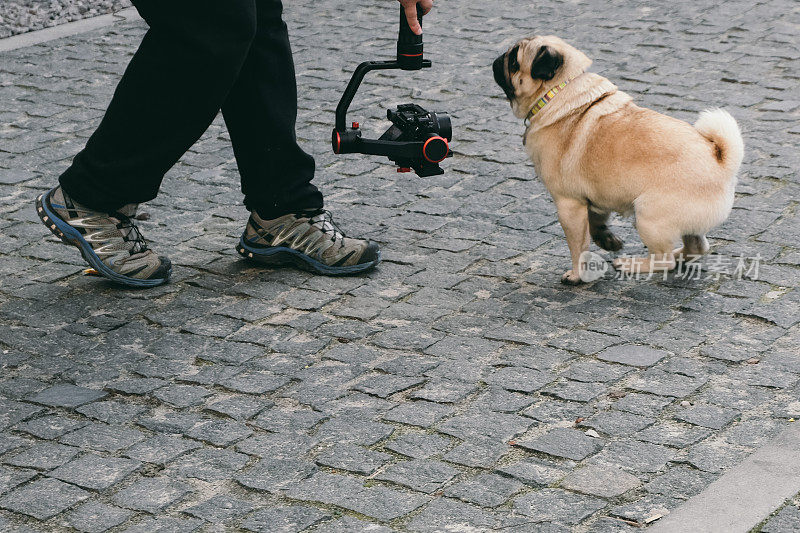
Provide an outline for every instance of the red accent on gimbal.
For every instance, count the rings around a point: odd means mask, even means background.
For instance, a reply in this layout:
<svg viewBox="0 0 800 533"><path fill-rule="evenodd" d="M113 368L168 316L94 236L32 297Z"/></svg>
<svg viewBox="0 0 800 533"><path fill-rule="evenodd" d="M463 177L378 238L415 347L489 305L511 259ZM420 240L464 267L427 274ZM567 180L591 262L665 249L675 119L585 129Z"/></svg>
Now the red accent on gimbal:
<svg viewBox="0 0 800 533"><path fill-rule="evenodd" d="M442 161L446 158L449 153L449 145L448 140L440 136L433 136L426 140L423 145L422 152L425 159L430 162L436 164ZM437 159L433 159L427 155L427 149L430 142L436 140L444 142L445 147L444 154L441 158Z"/></svg>

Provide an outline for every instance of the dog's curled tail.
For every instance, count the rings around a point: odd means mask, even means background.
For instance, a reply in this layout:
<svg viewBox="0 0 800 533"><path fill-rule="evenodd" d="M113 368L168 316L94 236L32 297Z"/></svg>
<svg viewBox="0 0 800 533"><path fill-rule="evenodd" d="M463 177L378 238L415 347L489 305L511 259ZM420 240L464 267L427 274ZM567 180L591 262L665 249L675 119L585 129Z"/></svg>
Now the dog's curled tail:
<svg viewBox="0 0 800 533"><path fill-rule="evenodd" d="M694 125L696 130L715 145L714 155L719 162L731 175L731 179L735 180L743 159L744 151L744 145L740 129L736 121L727 111L718 108L702 111Z"/></svg>

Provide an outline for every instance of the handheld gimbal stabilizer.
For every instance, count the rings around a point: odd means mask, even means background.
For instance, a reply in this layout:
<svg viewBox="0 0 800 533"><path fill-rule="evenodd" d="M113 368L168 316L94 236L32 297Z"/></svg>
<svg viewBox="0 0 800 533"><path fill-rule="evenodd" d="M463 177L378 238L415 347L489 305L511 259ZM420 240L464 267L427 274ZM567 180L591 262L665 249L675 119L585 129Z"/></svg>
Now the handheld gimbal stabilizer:
<svg viewBox="0 0 800 533"><path fill-rule="evenodd" d="M423 36L412 33L401 7L400 18L400 28L397 45L397 59L393 61L369 61L361 63L356 69L337 107L335 127L332 134L332 146L335 154L358 153L386 156L398 165L398 172L409 172L412 168L420 178L444 173L438 164L452 154L448 144L452 137L451 123L448 114L429 112L415 104L399 105L395 111L388 110L387 117L393 124L378 140L363 138L358 122L353 122L351 127L347 127L347 111L366 73L375 70L399 69L404 70L418 70L431 67L431 62L423 58ZM418 19L422 24L422 14L418 5Z"/></svg>

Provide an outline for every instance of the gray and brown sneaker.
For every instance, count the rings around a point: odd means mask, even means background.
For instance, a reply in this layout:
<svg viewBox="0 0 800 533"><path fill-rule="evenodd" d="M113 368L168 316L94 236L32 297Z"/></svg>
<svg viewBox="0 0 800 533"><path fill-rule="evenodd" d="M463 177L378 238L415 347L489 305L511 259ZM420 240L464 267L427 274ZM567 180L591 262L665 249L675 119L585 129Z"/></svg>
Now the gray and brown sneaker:
<svg viewBox="0 0 800 533"><path fill-rule="evenodd" d="M381 260L379 245L366 240L347 238L335 224L329 212L320 209L296 214L288 214L272 220L262 220L254 210L236 249L245 258L272 266L293 265L306 270L325 275L344 275L361 273L375 267Z"/></svg>
<svg viewBox="0 0 800 533"><path fill-rule="evenodd" d="M39 196L36 201L37 214L45 225L66 244L74 245L79 249L83 257L97 273L115 282L134 287L151 287L166 283L171 273L171 263L167 258L158 256L150 249L135 224L137 204L130 204L113 213L105 213L92 210L75 202L58 186L48 192Z"/></svg>

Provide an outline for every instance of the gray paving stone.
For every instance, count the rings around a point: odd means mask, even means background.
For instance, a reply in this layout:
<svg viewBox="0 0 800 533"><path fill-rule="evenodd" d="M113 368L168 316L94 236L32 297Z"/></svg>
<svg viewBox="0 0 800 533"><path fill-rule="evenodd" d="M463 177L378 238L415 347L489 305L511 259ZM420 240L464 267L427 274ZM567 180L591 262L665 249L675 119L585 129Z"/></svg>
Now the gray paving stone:
<svg viewBox="0 0 800 533"><path fill-rule="evenodd" d="M769 519L760 530L763 533L790 533L800 531L800 509L796 505L788 504L775 515Z"/></svg>
<svg viewBox="0 0 800 533"><path fill-rule="evenodd" d="M573 423L579 418L586 418L596 411L595 409L585 403L560 401L546 397L544 400L523 410L521 414L539 421L547 423Z"/></svg>
<svg viewBox="0 0 800 533"><path fill-rule="evenodd" d="M728 425L740 415L739 411L711 405L695 405L678 411L675 415L675 419L699 426L705 427L718 430Z"/></svg>
<svg viewBox="0 0 800 533"><path fill-rule="evenodd" d="M614 436L626 436L643 429L655 423L655 419L625 412L612 410L598 413L580 423L581 427L589 427L594 429L601 433Z"/></svg>
<svg viewBox="0 0 800 533"><path fill-rule="evenodd" d="M220 447L227 447L251 435L253 432L249 427L242 423L225 420L210 420L212 421L201 422L186 432L186 436Z"/></svg>
<svg viewBox="0 0 800 533"><path fill-rule="evenodd" d="M669 373L656 369L651 369L638 376L629 386L631 389L656 395L682 398L694 392L707 382L708 378L692 378L676 374Z"/></svg>
<svg viewBox="0 0 800 533"><path fill-rule="evenodd" d="M140 431L122 426L97 423L90 423L82 428L66 435L61 438L60 442L85 449L88 448L93 450L115 452L129 447L145 439L145 435Z"/></svg>
<svg viewBox="0 0 800 533"><path fill-rule="evenodd" d="M416 459L425 459L442 453L450 447L452 441L445 437L433 434L415 433L408 433L397 438L385 444L385 449Z"/></svg>
<svg viewBox="0 0 800 533"><path fill-rule="evenodd" d="M230 450L214 448L203 448L191 452L176 459L171 465L169 471L180 477L188 477L210 482L219 481L231 478L235 473L239 471L248 463L249 459L247 455Z"/></svg>
<svg viewBox="0 0 800 533"><path fill-rule="evenodd" d="M15 466L38 469L39 470L51 470L67 462L79 453L80 449L75 447L46 442L40 442L20 452L5 458L3 462Z"/></svg>
<svg viewBox="0 0 800 533"><path fill-rule="evenodd" d="M92 454L86 454L49 472L49 476L87 489L100 490L106 489L118 483L140 468L141 462L133 460L109 457L102 457Z"/></svg>
<svg viewBox="0 0 800 533"><path fill-rule="evenodd" d="M459 438L466 439L478 437L483 437L505 441L525 432L532 424L531 420L517 415L498 413L486 414L480 413L455 416L438 425L438 429L442 432Z"/></svg>
<svg viewBox="0 0 800 533"><path fill-rule="evenodd" d="M611 507L609 512L612 516L619 517L637 524L641 524L640 527L657 517L665 515L671 509L681 504L682 500L652 494L644 497L633 502L625 503Z"/></svg>
<svg viewBox="0 0 800 533"><path fill-rule="evenodd" d="M109 384L107 388L112 391L133 395L143 395L166 385L167 381L157 378L132 378L117 381Z"/></svg>
<svg viewBox="0 0 800 533"><path fill-rule="evenodd" d="M307 429L311 428L327 418L324 414L309 409L285 410L274 408L262 412L253 420L252 424L260 428L275 432L280 432L292 430Z"/></svg>
<svg viewBox="0 0 800 533"><path fill-rule="evenodd" d="M590 361L583 360L572 363L563 375L571 380L587 382L612 382L618 380L631 370L615 365L606 364L596 361L588 360ZM602 359L602 353L597 357ZM605 351L616 349L615 347Z"/></svg>
<svg viewBox="0 0 800 533"><path fill-rule="evenodd" d="M390 374L377 374L368 377L352 387L352 389L377 396L382 398L386 398L394 394L408 389L426 382L424 378L398 376Z"/></svg>
<svg viewBox="0 0 800 533"><path fill-rule="evenodd" d="M568 381L560 381L546 387L542 390L543 393L563 400L579 402L588 402L604 393L608 390L608 386L603 383L588 382Z"/></svg>
<svg viewBox="0 0 800 533"><path fill-rule="evenodd" d="M52 440L57 438L64 434L84 426L87 423L58 415L50 415L36 418L16 425L14 429L25 432L37 437L48 440Z"/></svg>
<svg viewBox="0 0 800 533"><path fill-rule="evenodd" d="M37 475L36 471L24 469L12 469L4 466L0 468L0 495L4 494L19 485L31 479Z"/></svg>
<svg viewBox="0 0 800 533"><path fill-rule="evenodd" d="M323 520L330 518L329 514L310 506L289 506L287 507L276 507L255 512L242 522L242 527L248 531L271 533L294 533L299 532Z"/></svg>
<svg viewBox="0 0 800 533"><path fill-rule="evenodd" d="M621 343L623 339L613 336L590 331L577 331L552 340L547 343L550 346L576 352L582 355L592 355L610 346Z"/></svg>
<svg viewBox="0 0 800 533"><path fill-rule="evenodd" d="M529 458L500 467L497 470L500 474L508 476L535 487L543 487L550 486L562 479L568 472L571 465L567 464L560 464L553 462L541 460L537 458Z"/></svg>
<svg viewBox="0 0 800 533"><path fill-rule="evenodd" d="M473 479L450 486L444 490L444 495L455 498L484 507L496 507L503 504L514 494L523 488L523 484L515 480L493 474L481 474Z"/></svg>
<svg viewBox="0 0 800 533"><path fill-rule="evenodd" d="M67 518L71 526L79 531L87 533L101 533L121 524L123 524L132 514L131 512L120 508L99 502L91 501L82 505L70 513Z"/></svg>
<svg viewBox="0 0 800 533"><path fill-rule="evenodd" d="M534 369L519 367L504 367L493 371L483 379L487 384L499 386L508 390L527 393L531 393L540 389L550 382L554 380L555 376L546 372L542 372Z"/></svg>
<svg viewBox="0 0 800 533"><path fill-rule="evenodd" d="M706 441L696 445L691 448L686 458L687 463L702 471L712 473L721 473L730 468L740 463L750 454L751 450L731 447L725 442Z"/></svg>
<svg viewBox="0 0 800 533"><path fill-rule="evenodd" d="M250 502L226 495L217 495L201 503L188 508L184 512L190 515L215 524L222 523L246 514L253 510L256 506Z"/></svg>
<svg viewBox="0 0 800 533"><path fill-rule="evenodd" d="M323 423L316 435L320 440L324 440L330 442L349 442L366 446L371 446L389 438L394 431L394 427L387 424L375 422L364 422L356 420L349 420L338 418Z"/></svg>
<svg viewBox="0 0 800 533"><path fill-rule="evenodd" d="M665 473L654 478L644 486L646 491L655 494L667 495L674 498L687 499L701 491L714 477L707 473L692 469L683 465L676 465L671 468Z"/></svg>
<svg viewBox="0 0 800 533"><path fill-rule="evenodd" d="M88 417L107 423L125 423L131 421L141 414L147 411L146 407L140 405L109 400L105 401L94 402L77 408L76 411Z"/></svg>
<svg viewBox="0 0 800 533"><path fill-rule="evenodd" d="M317 472L319 467L307 460L264 457L252 468L236 476L235 480L247 488L269 492L275 492L295 485Z"/></svg>
<svg viewBox="0 0 800 533"><path fill-rule="evenodd" d="M131 485L117 492L112 498L115 503L124 508L147 512L153 514L160 512L190 493L190 488L188 484L163 477L154 477L150 478L142 478Z"/></svg>
<svg viewBox="0 0 800 533"><path fill-rule="evenodd" d="M190 533L199 529L203 524L202 520L191 518L184 518L162 517L155 518L151 517L146 517L139 522L123 530L123 533Z"/></svg>
<svg viewBox="0 0 800 533"><path fill-rule="evenodd" d="M0 433L0 454L4 454L8 452L22 447L31 444L31 442L29 439L24 439L20 437L10 435L6 433Z"/></svg>
<svg viewBox="0 0 800 533"><path fill-rule="evenodd" d="M485 439L481 438L463 442L444 455L443 459L449 462L470 467L490 468L510 449L506 443L491 439Z"/></svg>
<svg viewBox="0 0 800 533"><path fill-rule="evenodd" d="M260 395L277 390L289 382L287 377L278 375L268 372L244 372L231 378L224 380L221 385L233 391L251 394L256 394Z"/></svg>
<svg viewBox="0 0 800 533"><path fill-rule="evenodd" d="M152 395L159 400L171 406L179 408L183 408L201 404L206 397L210 396L212 392L203 387L191 385L171 385L160 388Z"/></svg>
<svg viewBox="0 0 800 533"><path fill-rule="evenodd" d="M205 410L210 412L224 415L239 421L243 421L252 418L265 409L273 406L274 402L258 398L236 396L213 401L205 405Z"/></svg>
<svg viewBox="0 0 800 533"><path fill-rule="evenodd" d="M431 379L426 382L425 386L410 393L409 397L413 399L419 399L439 403L455 403L464 399L474 392L477 388L476 384L458 380L446 379Z"/></svg>
<svg viewBox="0 0 800 533"><path fill-rule="evenodd" d="M0 508L6 509L33 517L40 520L45 520L54 516L80 502L90 497L90 493L69 484L51 478L42 478L23 486L0 498Z"/></svg>
<svg viewBox="0 0 800 533"><path fill-rule="evenodd" d="M313 529L314 533L354 533L358 532L371 533L391 533L396 531L381 525L368 522L350 516L346 516L337 520L326 522Z"/></svg>
<svg viewBox="0 0 800 533"><path fill-rule="evenodd" d="M33 402L54 407L74 408L79 406L105 397L106 393L100 391L68 384L60 384L51 387L31 396L29 400Z"/></svg>
<svg viewBox="0 0 800 533"><path fill-rule="evenodd" d="M657 472L676 456L676 451L665 446L645 442L621 440L609 443L601 452L592 458L592 462L615 464L627 469L637 472Z"/></svg>
<svg viewBox="0 0 800 533"><path fill-rule="evenodd" d="M698 427L686 427L678 424L660 423L649 427L635 434L634 438L647 442L681 448L685 448L704 439L710 435L711 431L707 429Z"/></svg>
<svg viewBox="0 0 800 533"><path fill-rule="evenodd" d="M324 450L317 456L316 461L319 465L351 472L364 475L369 475L385 464L392 460L392 455L371 450L359 446L344 444L340 444Z"/></svg>
<svg viewBox="0 0 800 533"><path fill-rule="evenodd" d="M156 435L129 448L124 453L125 456L145 462L162 465L166 465L176 458L190 451L201 447L201 444L188 439L169 435Z"/></svg>
<svg viewBox="0 0 800 533"><path fill-rule="evenodd" d="M473 401L472 406L475 409L480 410L484 409L504 413L516 413L532 404L537 400L534 396L508 391L500 388L492 387L482 393Z"/></svg>
<svg viewBox="0 0 800 533"><path fill-rule="evenodd" d="M543 489L528 493L515 499L513 507L516 512L531 518L537 522L555 521L568 524L576 524L596 511L605 506L605 502L601 499L591 496L576 494L557 489Z"/></svg>
<svg viewBox="0 0 800 533"><path fill-rule="evenodd" d="M615 363L639 367L649 367L654 365L664 358L670 356L668 352L647 346L627 344L608 347L597 355L598 359Z"/></svg>
<svg viewBox="0 0 800 533"><path fill-rule="evenodd" d="M40 407L20 402L4 399L0 399L0 427L5 428L15 424L42 411Z"/></svg>
<svg viewBox="0 0 800 533"><path fill-rule="evenodd" d="M436 498L408 523L408 530L415 532L433 533L450 529L470 531L470 530L485 531L494 529L498 524L499 520L495 515L476 506L445 498Z"/></svg>
<svg viewBox="0 0 800 533"><path fill-rule="evenodd" d="M553 456L576 460L582 460L602 449L602 440L587 436L583 431L569 428L557 428L539 437L518 439L514 441L514 445L529 450L545 453Z"/></svg>
<svg viewBox="0 0 800 533"><path fill-rule="evenodd" d="M374 479L389 481L428 494L436 490L459 474L459 470L441 462L429 460L414 460L410 461L402 461L389 466L378 474Z"/></svg>
<svg viewBox="0 0 800 533"><path fill-rule="evenodd" d="M376 364L374 368L387 373L404 376L417 376L422 375L436 367L441 363L437 360L425 357L418 357L402 356Z"/></svg>
<svg viewBox="0 0 800 533"><path fill-rule="evenodd" d="M574 471L561 481L561 486L566 489L586 494L607 498L617 497L637 487L641 484L638 478L616 467L606 466L590 465Z"/></svg>
<svg viewBox="0 0 800 533"><path fill-rule="evenodd" d="M236 444L236 450L250 455L261 457L288 458L292 458L303 455L318 443L317 439L298 433L269 433L265 434L258 434Z"/></svg>
<svg viewBox="0 0 800 533"><path fill-rule="evenodd" d="M614 408L624 411L646 416L656 416L668 405L674 401L674 398L667 398L648 394L632 393L627 393L624 397L618 400L614 404Z"/></svg>
<svg viewBox="0 0 800 533"><path fill-rule="evenodd" d="M741 421L727 429L723 433L725 441L738 446L760 447L774 437L782 429L782 425L773 420L765 420L760 418Z"/></svg>
<svg viewBox="0 0 800 533"><path fill-rule="evenodd" d="M318 473L313 476L290 487L287 492L288 496L298 500L324 503L344 508L381 521L388 521L408 514L427 502L427 498L420 495L408 493L380 486L364 486L361 481L351 477L324 473Z"/></svg>

